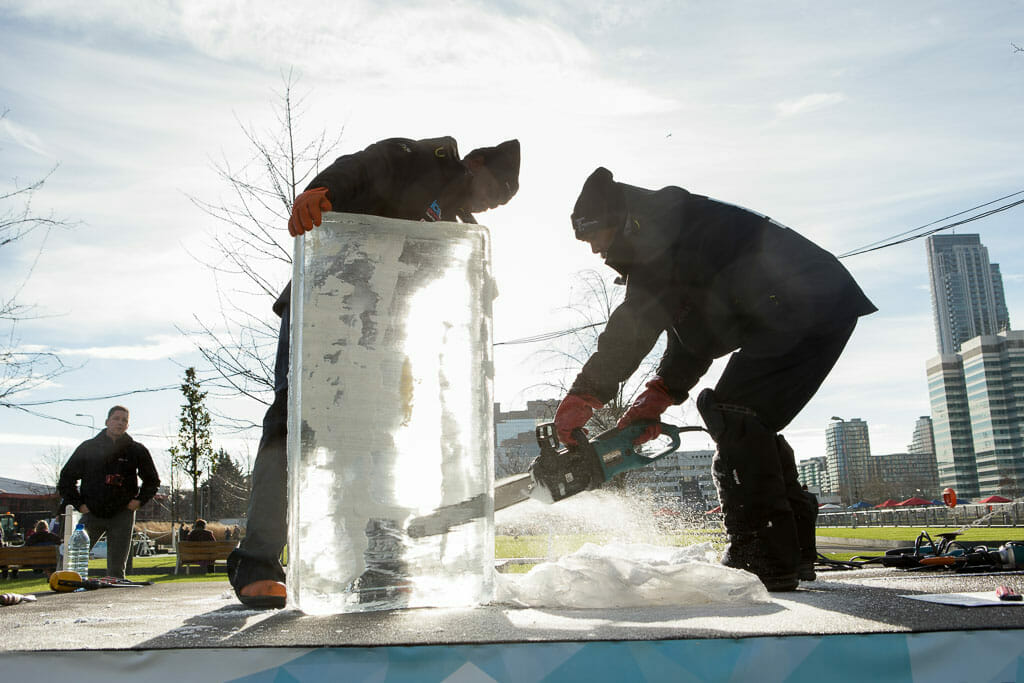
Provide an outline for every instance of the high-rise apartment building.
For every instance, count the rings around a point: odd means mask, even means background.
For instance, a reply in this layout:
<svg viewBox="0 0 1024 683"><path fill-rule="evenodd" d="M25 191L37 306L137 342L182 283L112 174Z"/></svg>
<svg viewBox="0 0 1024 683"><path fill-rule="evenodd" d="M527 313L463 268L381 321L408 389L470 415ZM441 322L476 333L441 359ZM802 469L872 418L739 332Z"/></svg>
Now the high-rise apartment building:
<svg viewBox="0 0 1024 683"><path fill-rule="evenodd" d="M969 339L982 335L991 335L1011 329L999 266L990 262L987 248L982 245L978 234L931 235L926 240L933 310L938 350L940 354L959 353L962 344Z"/></svg>
<svg viewBox="0 0 1024 683"><path fill-rule="evenodd" d="M692 451L678 451L663 457L648 466L628 472L628 486L648 491L663 502L676 504L683 507L696 508L702 512L718 504L718 496L713 478L711 465L715 450L694 450Z"/></svg>
<svg viewBox="0 0 1024 683"><path fill-rule="evenodd" d="M1012 331L996 335L981 336L964 343L961 348L968 403L970 413L979 490L980 495L996 494L1018 496L1018 482L1024 483L1024 331Z"/></svg>
<svg viewBox="0 0 1024 683"><path fill-rule="evenodd" d="M935 453L940 487L953 487L963 499L978 498L977 468L975 462L970 412L968 407L966 386L963 369L963 360L959 354L943 354L928 361L926 367L929 398L931 406Z"/></svg>
<svg viewBox="0 0 1024 683"><path fill-rule="evenodd" d="M863 494L864 476L868 469L868 458L870 458L870 443L867 423L858 418L847 420L840 418L833 418L826 428L826 455L829 479L833 490L838 492L843 503L847 505L859 501Z"/></svg>
<svg viewBox="0 0 1024 683"><path fill-rule="evenodd" d="M931 417L927 416L920 416L916 422L912 436L912 442L907 448L908 453L913 454L923 454L927 453L934 454L935 450L934 440L933 425Z"/></svg>
<svg viewBox="0 0 1024 683"><path fill-rule="evenodd" d="M527 401L526 410L500 411L500 404L494 404L495 446L495 477L499 479L509 475L527 471L529 465L540 453L535 434L535 427L540 423L552 421L559 402L557 399Z"/></svg>
<svg viewBox="0 0 1024 683"><path fill-rule="evenodd" d="M830 479L828 472L828 458L825 456L815 456L796 463L798 478L801 483L809 487L815 487L822 492L833 492L835 489Z"/></svg>
<svg viewBox="0 0 1024 683"><path fill-rule="evenodd" d="M958 354L944 355L930 360L927 367L940 485L953 487L962 498L999 494L1014 497L1024 494L1024 331L1010 331L995 335L985 335L966 341Z"/></svg>

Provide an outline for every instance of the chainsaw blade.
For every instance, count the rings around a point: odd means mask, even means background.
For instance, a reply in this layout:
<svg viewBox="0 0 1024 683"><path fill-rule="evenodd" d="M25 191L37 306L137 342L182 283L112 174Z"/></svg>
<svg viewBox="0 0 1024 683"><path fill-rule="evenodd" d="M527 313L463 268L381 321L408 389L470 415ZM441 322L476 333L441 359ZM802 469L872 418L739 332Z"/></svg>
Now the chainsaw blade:
<svg viewBox="0 0 1024 683"><path fill-rule="evenodd" d="M406 529L409 537L418 538L446 533L453 527L470 522L485 516L487 497L485 493L456 504L442 507L429 514L412 519ZM511 476L494 483L494 511L500 510L530 498L532 483L530 472Z"/></svg>

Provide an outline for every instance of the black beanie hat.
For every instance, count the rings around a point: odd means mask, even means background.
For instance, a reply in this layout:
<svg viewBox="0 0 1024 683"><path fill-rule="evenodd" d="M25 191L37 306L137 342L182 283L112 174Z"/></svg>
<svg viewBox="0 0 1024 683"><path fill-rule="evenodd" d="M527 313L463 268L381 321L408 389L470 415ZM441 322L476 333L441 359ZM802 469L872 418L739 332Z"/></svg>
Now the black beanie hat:
<svg viewBox="0 0 1024 683"><path fill-rule="evenodd" d="M478 148L466 155L467 158L477 156L482 158L485 166L490 170L504 190L504 194L500 201L501 205L507 202L517 193L519 186L518 178L520 167L520 144L517 138L500 143L497 147Z"/></svg>
<svg viewBox="0 0 1024 683"><path fill-rule="evenodd" d="M609 226L616 216L620 207L619 192L616 188L611 171L603 167L598 167L586 180L574 206L571 218L576 238L583 240L587 239L595 232Z"/></svg>

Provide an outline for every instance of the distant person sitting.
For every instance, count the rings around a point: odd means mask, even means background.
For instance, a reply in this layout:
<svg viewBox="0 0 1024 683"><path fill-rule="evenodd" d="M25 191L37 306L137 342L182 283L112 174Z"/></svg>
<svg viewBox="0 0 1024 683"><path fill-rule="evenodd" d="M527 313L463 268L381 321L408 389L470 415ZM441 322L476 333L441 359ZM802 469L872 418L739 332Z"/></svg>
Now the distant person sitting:
<svg viewBox="0 0 1024 683"><path fill-rule="evenodd" d="M188 535L186 540L192 542L196 541L203 542L208 542L217 541L214 535L210 530L206 529L206 521L203 519L197 519L194 524L192 531Z"/></svg>
<svg viewBox="0 0 1024 683"><path fill-rule="evenodd" d="M50 531L48 523L44 520L39 520L36 524L33 532L26 540L25 545L60 545L62 541L60 537Z"/></svg>
<svg viewBox="0 0 1024 683"><path fill-rule="evenodd" d="M62 539L58 536L50 532L49 525L46 520L38 520L35 526L33 533L29 535L25 542L25 546L52 546L61 545ZM45 573L48 575L57 569L55 564L48 566L40 566L32 567L35 573Z"/></svg>
<svg viewBox="0 0 1024 683"><path fill-rule="evenodd" d="M190 542L212 542L216 541L216 537L211 531L206 528L206 521L200 518L195 521L193 527L186 540ZM215 564L211 561L202 561L203 570L207 573L212 572Z"/></svg>

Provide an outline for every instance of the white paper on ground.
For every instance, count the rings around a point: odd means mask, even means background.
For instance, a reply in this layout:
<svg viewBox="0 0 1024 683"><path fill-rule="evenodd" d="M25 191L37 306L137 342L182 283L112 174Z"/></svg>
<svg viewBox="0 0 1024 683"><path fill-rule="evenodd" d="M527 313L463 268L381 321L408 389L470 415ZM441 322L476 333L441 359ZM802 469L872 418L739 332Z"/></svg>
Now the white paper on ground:
<svg viewBox="0 0 1024 683"><path fill-rule="evenodd" d="M998 606L1024 606L1024 601L1004 601L997 598L994 590L990 591L939 594L903 595L901 597L934 603L965 607Z"/></svg>
<svg viewBox="0 0 1024 683"><path fill-rule="evenodd" d="M737 604L768 603L771 599L763 584L751 573L722 566L718 562L718 554L710 543L679 547L621 543L602 545L587 543L576 552L556 560L539 564L525 574L495 574L495 602L531 607L576 608L611 608L684 606L717 603Z"/></svg>

